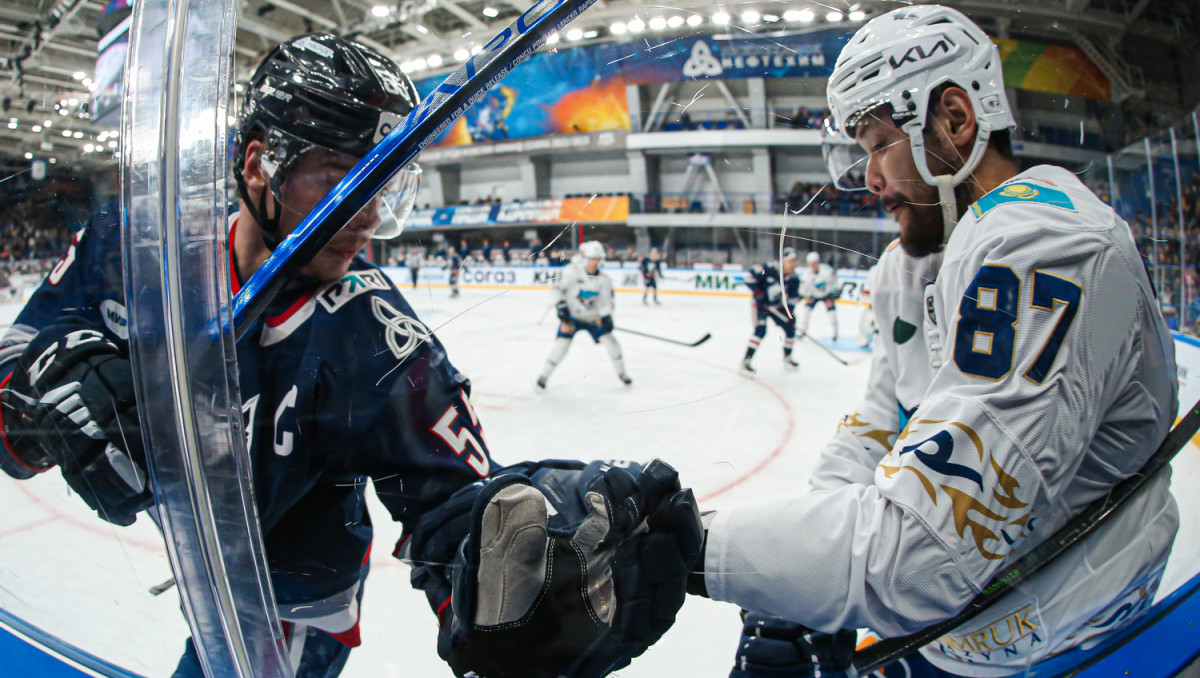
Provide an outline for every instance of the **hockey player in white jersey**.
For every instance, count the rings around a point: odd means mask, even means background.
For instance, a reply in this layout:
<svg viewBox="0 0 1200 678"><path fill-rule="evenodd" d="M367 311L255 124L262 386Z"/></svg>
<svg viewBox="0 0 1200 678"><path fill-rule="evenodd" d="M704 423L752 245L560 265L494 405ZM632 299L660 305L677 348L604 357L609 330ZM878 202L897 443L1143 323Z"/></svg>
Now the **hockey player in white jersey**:
<svg viewBox="0 0 1200 678"><path fill-rule="evenodd" d="M614 297L612 280L599 270L605 256L604 246L595 240L581 244L577 259L563 269L563 273L552 289L557 313L560 323L556 340L536 383L537 390L544 391L549 376L566 355L575 334L581 330L587 332L595 342L603 345L609 354L619 379L628 387L633 382L626 372L620 346L613 335L613 323Z"/></svg>
<svg viewBox="0 0 1200 678"><path fill-rule="evenodd" d="M901 226L900 244L883 254L872 295L876 320L881 330L865 398L824 449L807 495L721 511L708 529L702 569L689 590L798 623L787 630L750 615L733 676L806 675L783 665L813 656L816 645L836 648L816 661L828 676L827 658L845 659L854 636L840 629L870 628L885 636L903 635L956 615L1000 571L1139 469L1162 441L1178 408L1173 346L1127 225L1066 169L1042 165L1017 174L1007 139L1014 122L1004 93L998 49L976 25L955 9L924 5L898 9L868 22L846 45L829 80L829 104L836 123L868 153L865 167L830 166L839 183L858 174ZM1005 676L1019 673L1034 663L1119 630L1150 607L1179 521L1163 472L1123 512L996 605L888 670L888 676Z"/></svg>
<svg viewBox="0 0 1200 678"><path fill-rule="evenodd" d="M834 269L830 265L821 263L819 254L814 251L806 255L807 269L804 274L801 284L801 292L803 299L803 305L797 329L801 336L807 334L808 322L814 307L819 303L825 304L832 329L832 339L836 341L838 337L838 328L836 302L839 292L839 284Z"/></svg>

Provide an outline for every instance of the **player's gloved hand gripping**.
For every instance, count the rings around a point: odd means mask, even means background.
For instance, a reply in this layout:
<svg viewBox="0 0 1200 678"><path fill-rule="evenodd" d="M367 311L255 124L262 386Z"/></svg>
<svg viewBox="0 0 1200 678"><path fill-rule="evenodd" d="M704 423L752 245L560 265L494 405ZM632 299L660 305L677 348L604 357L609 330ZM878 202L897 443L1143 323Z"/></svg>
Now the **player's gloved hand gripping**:
<svg viewBox="0 0 1200 678"><path fill-rule="evenodd" d="M730 678L846 678L850 676L857 634L851 630L843 630L830 634L813 631L795 622L759 613L743 612L743 629Z"/></svg>
<svg viewBox="0 0 1200 678"><path fill-rule="evenodd" d="M556 313L561 322L571 322L572 318L567 303L564 301L559 301L556 305Z"/></svg>
<svg viewBox="0 0 1200 678"><path fill-rule="evenodd" d="M458 544L454 565L447 574L453 593L451 605L436 604L442 621L438 651L458 676L544 678L604 676L638 656L670 627L685 596L686 577L699 554L702 537L698 513L690 490L681 490L674 469L656 460L635 477L622 470L601 465L535 471L531 474L507 471L462 490L421 521L410 543L415 566L425 567L445 554L446 537L455 519L451 505L461 509L470 498L469 535ZM424 584L439 579L426 571Z"/></svg>
<svg viewBox="0 0 1200 678"><path fill-rule="evenodd" d="M83 318L67 315L39 332L24 351L0 395L0 416L3 420L4 440L8 450L25 468L40 471L59 465L68 484L105 520L120 525L132 525L138 512L154 504L144 473L145 455L137 416L131 367L127 356L101 332L91 328Z"/></svg>

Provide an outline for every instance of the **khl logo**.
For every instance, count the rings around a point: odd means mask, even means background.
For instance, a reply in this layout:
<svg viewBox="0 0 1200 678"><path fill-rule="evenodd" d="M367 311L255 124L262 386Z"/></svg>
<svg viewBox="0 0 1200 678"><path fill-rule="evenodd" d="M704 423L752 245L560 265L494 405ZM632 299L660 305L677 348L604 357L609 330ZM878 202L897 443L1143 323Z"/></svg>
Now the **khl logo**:
<svg viewBox="0 0 1200 678"><path fill-rule="evenodd" d="M692 78L703 76L720 76L723 72L723 68L720 62L715 58L706 42L698 39L694 44L689 57L683 66L682 73L683 77Z"/></svg>

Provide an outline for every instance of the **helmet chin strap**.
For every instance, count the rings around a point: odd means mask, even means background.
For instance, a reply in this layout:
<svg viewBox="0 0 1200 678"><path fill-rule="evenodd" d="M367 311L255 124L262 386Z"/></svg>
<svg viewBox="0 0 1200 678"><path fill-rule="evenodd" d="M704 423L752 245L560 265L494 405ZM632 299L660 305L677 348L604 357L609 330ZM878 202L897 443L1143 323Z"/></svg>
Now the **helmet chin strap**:
<svg viewBox="0 0 1200 678"><path fill-rule="evenodd" d="M943 217L943 235L942 244L945 246L958 222L958 207L954 189L957 182L949 175L940 175L935 178L937 184L939 199Z"/></svg>

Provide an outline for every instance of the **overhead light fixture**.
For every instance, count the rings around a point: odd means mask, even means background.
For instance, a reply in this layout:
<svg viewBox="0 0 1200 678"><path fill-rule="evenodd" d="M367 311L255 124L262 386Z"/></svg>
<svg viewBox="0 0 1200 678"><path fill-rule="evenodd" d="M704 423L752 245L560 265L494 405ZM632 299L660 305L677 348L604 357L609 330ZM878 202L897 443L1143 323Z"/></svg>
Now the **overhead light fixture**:
<svg viewBox="0 0 1200 678"><path fill-rule="evenodd" d="M243 85L239 83L235 83L234 87L234 91L237 93L242 93L245 89Z"/></svg>
<svg viewBox="0 0 1200 678"><path fill-rule="evenodd" d="M84 78L81 82L82 85L86 87L90 87L92 85L93 81L89 78Z"/></svg>
<svg viewBox="0 0 1200 678"><path fill-rule="evenodd" d="M556 44L560 41L561 38L558 32L553 33L547 38L546 43L551 45Z"/></svg>
<svg viewBox="0 0 1200 678"><path fill-rule="evenodd" d="M438 54L431 54L427 59L427 63L430 68L437 68L441 66L443 62L443 58Z"/></svg>
<svg viewBox="0 0 1200 678"><path fill-rule="evenodd" d="M48 119L43 122L43 126L47 128L48 128L52 127L53 121L49 119Z"/></svg>
<svg viewBox="0 0 1200 678"><path fill-rule="evenodd" d="M71 136L71 132L68 130L63 130L62 132L62 136L68 138Z"/></svg>
<svg viewBox="0 0 1200 678"><path fill-rule="evenodd" d="M83 147L83 151L86 153L90 153L94 151L96 147L92 144L87 144Z"/></svg>
<svg viewBox="0 0 1200 678"><path fill-rule="evenodd" d="M82 131L77 131L72 134L73 138L78 139L82 139L84 135Z"/></svg>
<svg viewBox="0 0 1200 678"><path fill-rule="evenodd" d="M701 15L697 14L693 14L688 17L686 21L689 26L694 27L698 26L702 24L704 19Z"/></svg>
<svg viewBox="0 0 1200 678"><path fill-rule="evenodd" d="M461 49L456 50L453 55L454 59L460 62L464 62L470 58L470 51L464 48L459 48Z"/></svg>
<svg viewBox="0 0 1200 678"><path fill-rule="evenodd" d="M23 155L25 159L30 160L33 158L33 154L31 152L27 152Z"/></svg>
<svg viewBox="0 0 1200 678"><path fill-rule="evenodd" d="M85 78L87 74L81 71L78 71L74 73L72 77L76 80L81 80Z"/></svg>
<svg viewBox="0 0 1200 678"><path fill-rule="evenodd" d="M41 125L33 125L31 129L33 133L40 133L43 129Z"/></svg>
<svg viewBox="0 0 1200 678"><path fill-rule="evenodd" d="M98 85L94 82L87 86L89 92L93 92L93 93L98 89Z"/></svg>
<svg viewBox="0 0 1200 678"><path fill-rule="evenodd" d="M728 13L721 11L723 12L718 12L712 15L711 20L714 25L729 25L731 17Z"/></svg>
<svg viewBox="0 0 1200 678"><path fill-rule="evenodd" d="M664 30L667 26L667 20L663 17L657 16L649 19L648 25L651 30L659 31Z"/></svg>
<svg viewBox="0 0 1200 678"><path fill-rule="evenodd" d="M471 54L474 55L481 53L483 49L483 45L475 44L471 49ZM555 38L555 42L557 42L557 32L551 36Z"/></svg>
<svg viewBox="0 0 1200 678"><path fill-rule="evenodd" d="M833 23L840 22L843 18L843 13L835 11L831 11L824 16L827 22Z"/></svg>
<svg viewBox="0 0 1200 678"><path fill-rule="evenodd" d="M495 18L499 15L499 10L495 8L491 7L486 7L482 10L482 14L486 17L491 18Z"/></svg>
<svg viewBox="0 0 1200 678"><path fill-rule="evenodd" d="M764 22L771 23L777 22L781 19L779 16L771 14L765 14L761 17Z"/></svg>
<svg viewBox="0 0 1200 678"><path fill-rule="evenodd" d="M611 34L616 35L622 35L626 33L628 29L625 23L620 22L616 22L611 25L609 29Z"/></svg>
<svg viewBox="0 0 1200 678"><path fill-rule="evenodd" d="M12 130L14 130L18 129L18 125L15 121L10 121L8 124L8 128Z"/></svg>
<svg viewBox="0 0 1200 678"><path fill-rule="evenodd" d="M57 159L52 157L53 158L49 158L49 163L51 164L55 164L57 163Z"/></svg>
<svg viewBox="0 0 1200 678"><path fill-rule="evenodd" d="M428 66L426 60L422 59L416 59L411 62L414 70L419 71L425 70Z"/></svg>
<svg viewBox="0 0 1200 678"><path fill-rule="evenodd" d="M815 14L813 10L809 9L804 9L799 12L798 20L803 23L809 23L815 20Z"/></svg>
<svg viewBox="0 0 1200 678"><path fill-rule="evenodd" d="M109 147L114 149L118 147L118 143L116 140L112 140L107 143L108 148Z"/></svg>
<svg viewBox="0 0 1200 678"><path fill-rule="evenodd" d="M755 24L759 22L761 17L760 13L754 10L747 10L741 13L741 19L744 24Z"/></svg>
<svg viewBox="0 0 1200 678"><path fill-rule="evenodd" d="M645 29L645 23L640 18L636 17L628 22L628 31L633 34L637 34L643 32Z"/></svg>
<svg viewBox="0 0 1200 678"><path fill-rule="evenodd" d="M583 37L585 39L592 39L597 38L599 34L598 30L589 30L584 32Z"/></svg>
<svg viewBox="0 0 1200 678"><path fill-rule="evenodd" d="M421 24L416 24L416 30L421 33L423 34L427 34L430 32L429 31L426 27Z"/></svg>
<svg viewBox="0 0 1200 678"><path fill-rule="evenodd" d="M684 21L683 17L676 15L667 18L667 26L671 28L677 28L683 25Z"/></svg>
<svg viewBox="0 0 1200 678"><path fill-rule="evenodd" d="M866 15L865 11L860 10L854 10L849 15L849 19L856 22L865 20Z"/></svg>
<svg viewBox="0 0 1200 678"><path fill-rule="evenodd" d="M382 18L387 16L390 12L389 8L385 6L381 5L374 5L371 11L374 16Z"/></svg>
<svg viewBox="0 0 1200 678"><path fill-rule="evenodd" d="M68 100L68 104L71 106L77 106L79 102L77 98L72 97Z"/></svg>
<svg viewBox="0 0 1200 678"><path fill-rule="evenodd" d="M573 41L577 41L583 38L583 30L576 28L569 31L566 36L568 40Z"/></svg>
<svg viewBox="0 0 1200 678"><path fill-rule="evenodd" d="M64 116L68 115L69 112L64 108L60 108L59 107L58 112L60 116Z"/></svg>

